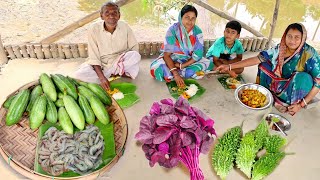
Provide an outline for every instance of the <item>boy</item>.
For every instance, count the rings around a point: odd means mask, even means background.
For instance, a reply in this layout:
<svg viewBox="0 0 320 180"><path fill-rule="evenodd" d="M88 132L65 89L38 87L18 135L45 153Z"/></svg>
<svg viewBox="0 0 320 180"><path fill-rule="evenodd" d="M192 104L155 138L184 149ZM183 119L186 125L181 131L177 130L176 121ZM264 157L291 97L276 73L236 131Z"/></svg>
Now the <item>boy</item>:
<svg viewBox="0 0 320 180"><path fill-rule="evenodd" d="M240 35L241 29L241 24L237 21L229 21L226 25L224 32L224 37L222 37L216 40L214 44L210 47L206 55L207 59L213 60L215 66L214 69L222 64L228 64L228 65L242 60L242 55L244 51L244 50L241 43L238 39ZM244 68L238 68L240 69L235 69L231 70L233 71L237 74L241 74L243 72Z"/></svg>

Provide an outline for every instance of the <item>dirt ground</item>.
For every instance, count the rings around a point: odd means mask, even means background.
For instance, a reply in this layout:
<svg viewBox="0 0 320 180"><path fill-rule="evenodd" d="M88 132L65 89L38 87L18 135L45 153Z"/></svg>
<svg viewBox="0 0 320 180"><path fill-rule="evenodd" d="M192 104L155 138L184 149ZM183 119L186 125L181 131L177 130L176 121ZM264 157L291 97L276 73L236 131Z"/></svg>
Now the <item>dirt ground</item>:
<svg viewBox="0 0 320 180"><path fill-rule="evenodd" d="M134 135L138 132L140 119L147 114L153 102L166 98L171 98L165 83L154 80L150 75L149 70L151 59L143 59L140 64L140 72L138 76L135 80L123 79L118 79L122 81L129 81L137 85L137 94L140 98L140 102L133 106L124 110L128 123L129 132L125 151L119 162L108 172L102 175L97 179L108 180L125 180L127 179L138 180L142 178L147 179L159 180L168 179L189 179L189 174L186 168L181 165L175 168L169 170L157 165L151 169L140 146L134 138ZM320 135L320 113L319 108L313 108L309 109L304 109L293 117L287 114L281 114L291 122L291 130L287 131L289 144L286 148L286 152L296 154L286 156L276 169L267 179L277 179L314 180L319 179L320 175L319 167L317 159L320 149L320 144L316 140ZM191 103L191 105L200 109L209 116L215 120L215 128L219 137L229 128L239 125L245 120L243 128L244 132L254 129L264 114L270 112L279 113L276 109L272 108L260 111L249 110L241 106L234 97L234 90L225 90L217 80L218 76L199 80L198 83L207 90L202 96ZM35 59L16 59L10 61L3 70L0 76L0 84L6 84L0 88L0 104L2 104L8 95L23 85L37 79L42 72L50 73L59 73L72 76L74 72L85 59L54 60L54 59L43 60ZM212 146L209 154L200 154L200 164L206 180L218 179L211 165L211 155L214 146ZM0 158L0 174L7 179L26 179L9 166L6 159ZM257 70L256 66L244 69L243 77L246 82L254 82ZM244 180L244 178L236 168L229 174L228 179ZM256 55L256 53L244 53L245 58Z"/></svg>

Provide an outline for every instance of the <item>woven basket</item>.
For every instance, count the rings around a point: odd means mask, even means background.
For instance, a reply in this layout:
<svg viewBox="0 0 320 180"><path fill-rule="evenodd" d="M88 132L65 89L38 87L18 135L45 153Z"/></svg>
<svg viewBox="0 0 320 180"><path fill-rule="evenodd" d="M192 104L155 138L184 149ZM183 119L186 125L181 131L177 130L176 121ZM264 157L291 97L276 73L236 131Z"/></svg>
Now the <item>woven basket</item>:
<svg viewBox="0 0 320 180"><path fill-rule="evenodd" d="M39 173L34 171L34 165L37 142L38 130L32 131L29 127L29 122L25 113L20 122L15 125L11 126L6 126L5 121L7 110L1 106L0 113L0 152L2 156L7 162L11 167L21 174L29 178L34 179L52 179L53 177L45 175ZM125 116L122 110L115 100L112 98L112 106L108 107L108 111L110 116L111 121L114 123L114 134L116 149L116 154L117 154L111 162L102 168L98 170L88 174L82 176L72 177L54 177L55 179L95 179L100 176L104 173L109 170L118 162L119 158L123 155L127 138L128 132L127 121ZM34 81L23 86L16 91L9 95L10 96L15 94L21 90L30 88L35 86L39 84L39 81Z"/></svg>

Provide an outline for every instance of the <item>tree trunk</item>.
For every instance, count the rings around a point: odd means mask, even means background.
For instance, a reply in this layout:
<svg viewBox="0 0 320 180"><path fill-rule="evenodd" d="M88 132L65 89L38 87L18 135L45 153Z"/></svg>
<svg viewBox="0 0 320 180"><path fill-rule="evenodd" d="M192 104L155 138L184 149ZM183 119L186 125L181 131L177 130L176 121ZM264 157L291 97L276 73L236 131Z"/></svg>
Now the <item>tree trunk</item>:
<svg viewBox="0 0 320 180"><path fill-rule="evenodd" d="M267 49L270 48L271 43L274 32L276 26L278 14L278 12L280 4L280 0L277 0L275 6L273 17L272 24L271 23L271 28L269 36L267 45Z"/></svg>
<svg viewBox="0 0 320 180"><path fill-rule="evenodd" d="M69 34L75 30L96 19L100 17L100 10L98 10L94 12L75 22L69 25L63 29L47 37L40 41L40 43L45 44L49 44L54 42ZM134 1L135 0L119 0L115 3L120 7L124 5Z"/></svg>
<svg viewBox="0 0 320 180"><path fill-rule="evenodd" d="M313 42L315 38L320 25L320 21L319 20L317 27L313 36L312 40Z"/></svg>
<svg viewBox="0 0 320 180"><path fill-rule="evenodd" d="M250 32L254 35L260 37L264 37L263 34L257 31L246 24L227 14L211 6L206 3L205 3L200 0L191 0L189 1L193 2L198 5L205 8L206 9L218 15L219 16L228 20L237 20L242 26L242 27Z"/></svg>

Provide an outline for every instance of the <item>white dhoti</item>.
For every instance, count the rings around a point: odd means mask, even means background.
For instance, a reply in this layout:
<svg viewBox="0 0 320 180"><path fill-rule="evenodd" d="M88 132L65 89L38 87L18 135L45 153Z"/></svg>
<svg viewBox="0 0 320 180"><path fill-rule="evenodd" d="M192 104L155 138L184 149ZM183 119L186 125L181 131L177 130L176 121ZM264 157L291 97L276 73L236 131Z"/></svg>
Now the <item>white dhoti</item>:
<svg viewBox="0 0 320 180"><path fill-rule="evenodd" d="M112 65L110 68L108 68L102 67L102 70L105 77L108 78L112 75L119 75L121 76L125 74L125 75L134 79L136 78L139 72L139 63L141 59L141 55L136 51L128 51L128 52L121 54L117 59ZM82 64L81 64L79 68L75 73L74 77L83 81L88 82L100 83L99 79L97 75L92 66L92 65L86 63L86 62Z"/></svg>

